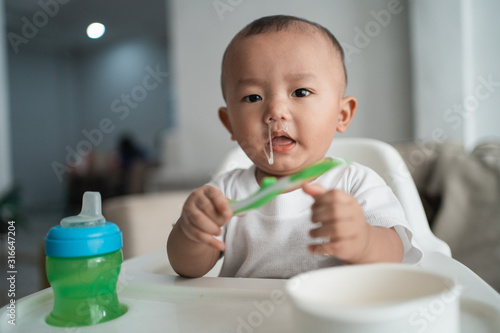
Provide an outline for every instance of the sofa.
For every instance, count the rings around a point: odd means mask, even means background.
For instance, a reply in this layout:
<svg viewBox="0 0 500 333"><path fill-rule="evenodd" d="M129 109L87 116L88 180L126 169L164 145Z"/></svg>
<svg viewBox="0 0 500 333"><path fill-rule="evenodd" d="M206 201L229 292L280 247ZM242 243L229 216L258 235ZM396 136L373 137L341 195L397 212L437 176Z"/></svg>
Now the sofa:
<svg viewBox="0 0 500 333"><path fill-rule="evenodd" d="M450 246L453 257L471 269L495 289L500 292L500 142L488 142L477 145L474 149L467 151L459 142L408 142L395 145L405 161L415 182L425 208L427 217L435 235L446 242Z"/></svg>

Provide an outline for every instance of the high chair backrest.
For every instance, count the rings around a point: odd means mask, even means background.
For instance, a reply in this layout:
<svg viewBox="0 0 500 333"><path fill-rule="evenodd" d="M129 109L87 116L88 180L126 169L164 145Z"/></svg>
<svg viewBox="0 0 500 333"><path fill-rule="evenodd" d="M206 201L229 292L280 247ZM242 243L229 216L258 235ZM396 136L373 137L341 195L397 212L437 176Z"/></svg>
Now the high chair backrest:
<svg viewBox="0 0 500 333"><path fill-rule="evenodd" d="M451 252L449 247L446 243L435 236L430 229L416 186L404 161L395 148L388 144L378 140L362 138L335 138L326 156L345 158L359 163L369 167L379 174L391 188L400 202L405 212L407 220L412 228L417 241L424 252L440 252L451 257ZM252 165L251 161L238 146L230 152L223 161L215 176L227 171L237 168L246 168Z"/></svg>

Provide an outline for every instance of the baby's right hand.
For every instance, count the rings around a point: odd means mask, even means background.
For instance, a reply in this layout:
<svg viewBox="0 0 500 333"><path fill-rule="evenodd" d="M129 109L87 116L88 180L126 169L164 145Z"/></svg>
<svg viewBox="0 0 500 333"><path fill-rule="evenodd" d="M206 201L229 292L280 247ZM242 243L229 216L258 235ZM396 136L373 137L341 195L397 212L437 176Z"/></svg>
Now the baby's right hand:
<svg viewBox="0 0 500 333"><path fill-rule="evenodd" d="M232 216L232 212L228 200L218 188L209 185L205 185L192 192L184 204L181 216L178 222L179 227L187 238L193 241L207 244L221 251L225 251L225 244L214 237L222 234L221 227L229 221Z"/></svg>

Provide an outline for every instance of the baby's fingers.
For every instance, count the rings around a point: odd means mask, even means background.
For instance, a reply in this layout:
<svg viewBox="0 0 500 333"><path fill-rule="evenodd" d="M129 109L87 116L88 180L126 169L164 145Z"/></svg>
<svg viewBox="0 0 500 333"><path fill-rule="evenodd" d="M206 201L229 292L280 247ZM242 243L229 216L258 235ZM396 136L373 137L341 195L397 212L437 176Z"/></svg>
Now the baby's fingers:
<svg viewBox="0 0 500 333"><path fill-rule="evenodd" d="M349 238L355 236L357 232L357 230L354 225L347 220L342 221L337 221L333 223L325 222L327 223L319 223L319 226L310 230L309 235L313 238L323 238L338 239Z"/></svg>
<svg viewBox="0 0 500 333"><path fill-rule="evenodd" d="M206 186L204 189L206 198L210 200L214 215L223 223L219 225L225 224L232 216L233 213L228 201L228 199L224 196L220 190L214 187L210 186Z"/></svg>
<svg viewBox="0 0 500 333"><path fill-rule="evenodd" d="M192 194L188 200L189 204L186 205L185 210L190 211L197 214L198 212L205 215L219 226L223 225L232 217L232 211L227 200L220 190L212 186L204 186Z"/></svg>
<svg viewBox="0 0 500 333"><path fill-rule="evenodd" d="M311 196L316 199L328 191L322 186L318 184L309 184L311 183L304 185L302 188L305 193L310 195Z"/></svg>
<svg viewBox="0 0 500 333"><path fill-rule="evenodd" d="M195 242L199 242L207 244L221 251L224 251L225 247L224 243L214 237L215 234L208 233L192 224L188 224L184 223L185 224L180 224L180 228L187 238ZM220 229L218 229L217 235L220 235Z"/></svg>
<svg viewBox="0 0 500 333"><path fill-rule="evenodd" d="M193 241L207 244L219 250L224 250L225 246L223 242L218 240L213 236L219 236L222 234L221 227L232 217L232 212L228 202L220 190L212 186L204 186L191 193L184 205L181 217L179 223L181 230L187 238Z"/></svg>
<svg viewBox="0 0 500 333"><path fill-rule="evenodd" d="M308 245L309 252L325 256L334 256L342 260L346 258L346 253L349 249L349 245L347 241L343 240L338 240L317 244L312 244Z"/></svg>
<svg viewBox="0 0 500 333"><path fill-rule="evenodd" d="M197 227L207 232L214 234L219 234L218 230L220 226L224 225L231 217L232 213L231 209L227 200L224 196L221 191L211 186L204 186L191 194L183 207L183 214L184 218Z"/></svg>
<svg viewBox="0 0 500 333"><path fill-rule="evenodd" d="M203 211L197 207L192 208L186 205L183 212L183 218L187 226L191 229L197 229L201 232L207 233L213 235L221 235L221 230L219 226L216 221L217 217L209 211L207 216L207 212Z"/></svg>

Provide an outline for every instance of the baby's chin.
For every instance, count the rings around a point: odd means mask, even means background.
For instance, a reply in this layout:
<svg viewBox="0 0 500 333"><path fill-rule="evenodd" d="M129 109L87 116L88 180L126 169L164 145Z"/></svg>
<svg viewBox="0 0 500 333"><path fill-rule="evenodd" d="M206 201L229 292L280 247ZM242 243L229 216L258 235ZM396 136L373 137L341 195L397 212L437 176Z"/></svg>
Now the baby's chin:
<svg viewBox="0 0 500 333"><path fill-rule="evenodd" d="M254 162L256 166L257 170L257 174L259 177L259 173L263 177L276 177L278 178L291 175L301 170L304 167L296 165L296 163L292 163L285 161L280 160L280 158L275 156L273 164L271 164L267 161L260 161L256 163Z"/></svg>

